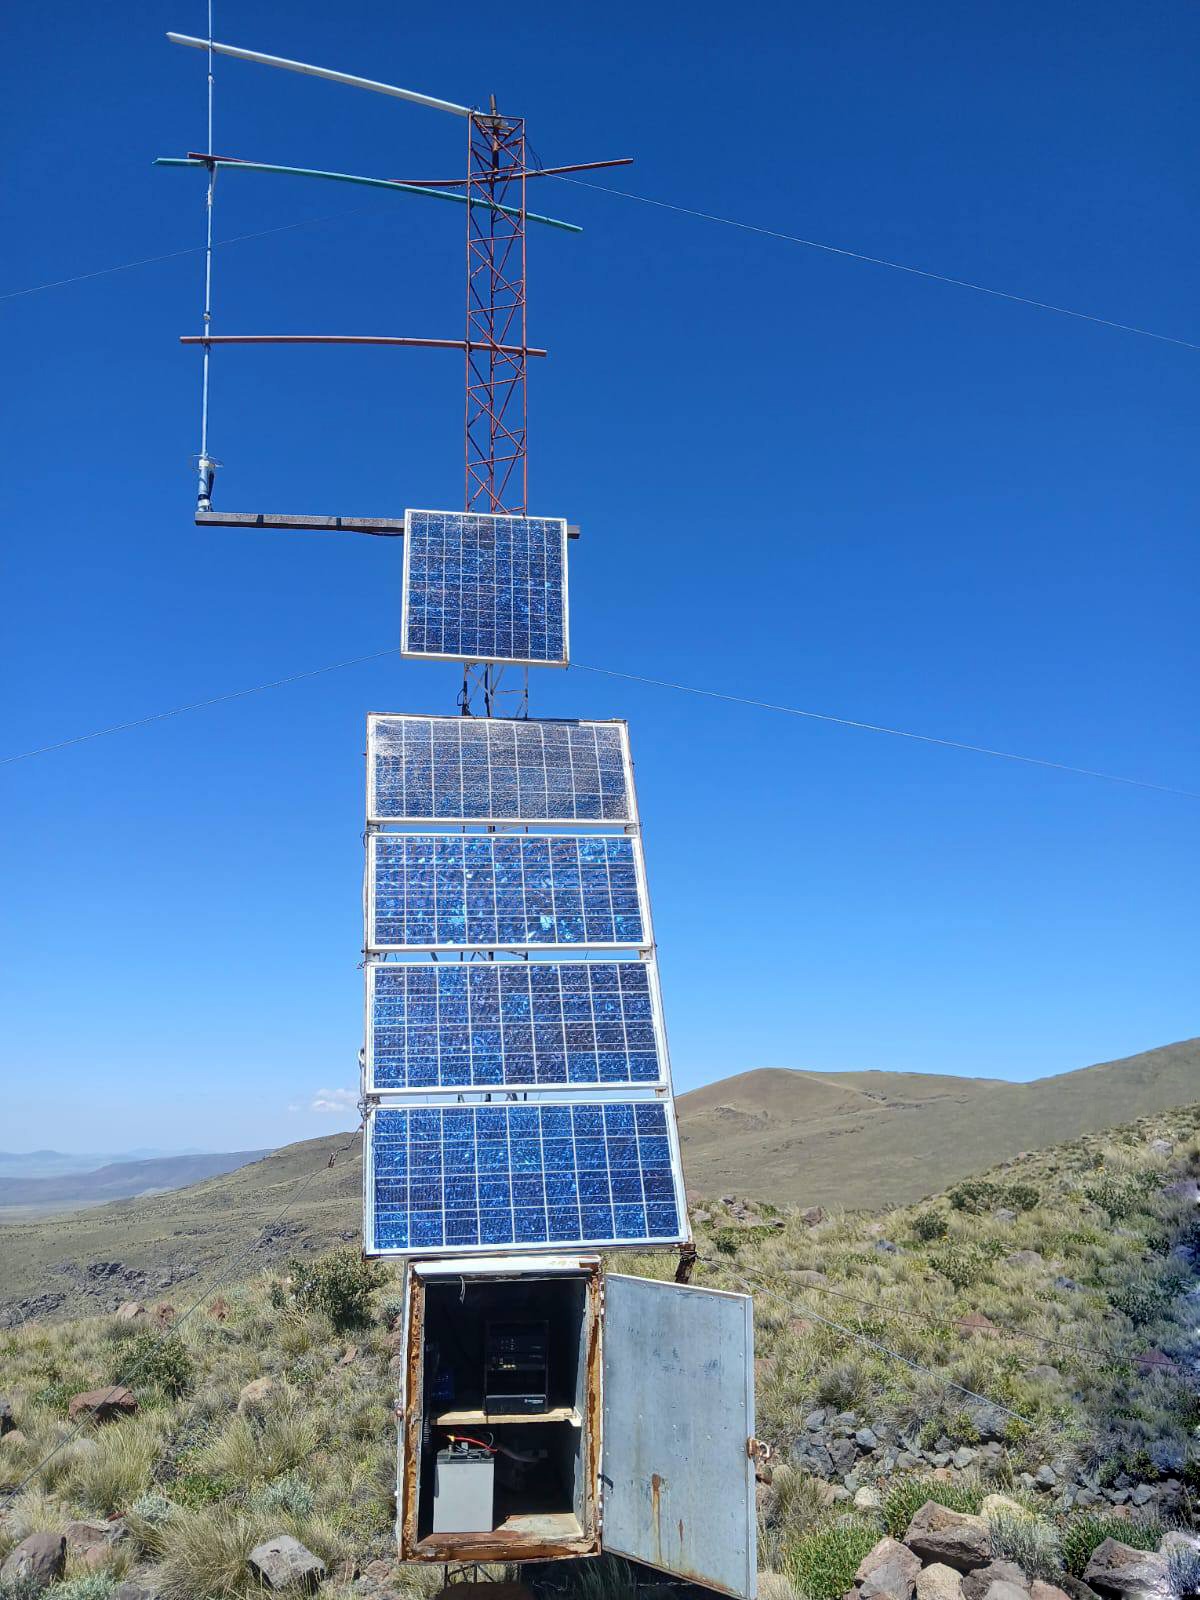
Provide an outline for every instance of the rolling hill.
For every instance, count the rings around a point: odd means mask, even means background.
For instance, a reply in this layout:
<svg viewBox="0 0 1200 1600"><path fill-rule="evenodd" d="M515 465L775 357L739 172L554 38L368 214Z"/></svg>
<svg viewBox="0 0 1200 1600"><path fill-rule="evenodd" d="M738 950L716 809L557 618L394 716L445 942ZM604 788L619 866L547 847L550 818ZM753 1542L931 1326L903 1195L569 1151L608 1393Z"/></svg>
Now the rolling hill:
<svg viewBox="0 0 1200 1600"><path fill-rule="evenodd" d="M227 1173L269 1153L261 1150L205 1154L199 1153L134 1160L120 1160L88 1170L36 1176L0 1175L0 1212L14 1208L35 1211L60 1210L184 1187L215 1175Z"/></svg>
<svg viewBox="0 0 1200 1600"><path fill-rule="evenodd" d="M1016 1155L1200 1100L1200 1040L1192 1040L1024 1085L965 1077L875 1072L822 1074L770 1069L739 1075L679 1097L685 1168L691 1193L699 1197L731 1193L785 1203L871 1210L909 1202ZM0 1325L34 1316L82 1316L131 1298L185 1303L214 1277L238 1281L296 1254L314 1253L360 1237L361 1142L341 1134L290 1145L230 1172L173 1192L126 1199L62 1217L31 1218L0 1225Z"/></svg>

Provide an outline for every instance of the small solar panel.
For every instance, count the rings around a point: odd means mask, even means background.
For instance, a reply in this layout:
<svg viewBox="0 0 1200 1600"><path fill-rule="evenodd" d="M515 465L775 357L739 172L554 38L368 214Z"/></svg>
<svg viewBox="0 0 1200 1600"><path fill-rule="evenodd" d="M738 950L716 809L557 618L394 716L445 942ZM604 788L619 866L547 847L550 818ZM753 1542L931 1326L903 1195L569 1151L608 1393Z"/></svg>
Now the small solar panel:
<svg viewBox="0 0 1200 1600"><path fill-rule="evenodd" d="M595 1100L568 1104L547 1101L411 1107L378 1106L369 1114L364 1248L367 1254L454 1253L510 1247L525 1250L571 1246L640 1246L682 1243L688 1235L673 1105L663 1100Z"/></svg>
<svg viewBox="0 0 1200 1600"><path fill-rule="evenodd" d="M568 660L566 522L562 519L409 509L405 517L401 653L411 657L566 666Z"/></svg>
<svg viewBox="0 0 1200 1600"><path fill-rule="evenodd" d="M584 722L372 714L368 719L368 820L373 823L455 821L598 822L633 823L636 815L626 727L620 722Z"/></svg>
<svg viewBox="0 0 1200 1600"><path fill-rule="evenodd" d="M374 834L368 839L367 950L512 949L565 945L612 947L650 945L651 939L644 894L639 841L630 835L574 834Z"/></svg>
<svg viewBox="0 0 1200 1600"><path fill-rule="evenodd" d="M367 964L367 1091L373 1093L452 1087L581 1087L601 1085L653 1085L666 1081L666 1053L662 1038L656 969L650 962L630 961L399 963Z"/></svg>

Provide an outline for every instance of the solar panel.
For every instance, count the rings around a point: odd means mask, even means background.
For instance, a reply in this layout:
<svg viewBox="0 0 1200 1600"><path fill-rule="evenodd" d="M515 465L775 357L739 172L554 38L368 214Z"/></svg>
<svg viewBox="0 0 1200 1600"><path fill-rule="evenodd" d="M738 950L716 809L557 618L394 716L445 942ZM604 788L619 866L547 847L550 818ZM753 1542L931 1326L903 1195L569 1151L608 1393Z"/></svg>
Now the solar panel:
<svg viewBox="0 0 1200 1600"><path fill-rule="evenodd" d="M368 719L368 822L415 821L636 822L626 727L623 723L519 720L372 714Z"/></svg>
<svg viewBox="0 0 1200 1600"><path fill-rule="evenodd" d="M572 1103L537 1102L374 1107L369 1116L364 1248L368 1254L449 1253L512 1247L526 1250L552 1247L678 1244L688 1236L673 1105L664 1100L592 1100Z"/></svg>
<svg viewBox="0 0 1200 1600"><path fill-rule="evenodd" d="M403 950L526 948L561 945L613 947L648 945L652 942L644 896L640 844L630 835L374 834L368 839L367 948L372 951Z"/></svg>
<svg viewBox="0 0 1200 1600"><path fill-rule="evenodd" d="M454 1087L566 1087L608 1085L653 1085L667 1081L656 968L649 962L626 960L553 962L368 963L367 970L367 1093Z"/></svg>
<svg viewBox="0 0 1200 1600"><path fill-rule="evenodd" d="M566 666L568 660L566 547L566 520L459 512L408 510L405 519L401 654L414 657Z"/></svg>

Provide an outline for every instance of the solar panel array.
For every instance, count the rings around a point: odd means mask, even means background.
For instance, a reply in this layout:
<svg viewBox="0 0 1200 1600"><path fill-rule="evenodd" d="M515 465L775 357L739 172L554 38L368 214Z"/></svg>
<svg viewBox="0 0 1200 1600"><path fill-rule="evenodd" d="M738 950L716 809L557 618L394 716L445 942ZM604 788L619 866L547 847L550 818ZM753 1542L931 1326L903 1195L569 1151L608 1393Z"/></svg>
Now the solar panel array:
<svg viewBox="0 0 1200 1600"><path fill-rule="evenodd" d="M524 719L372 715L368 720L368 820L373 823L450 821L596 823L626 824L636 821L624 724L612 722L547 722Z"/></svg>
<svg viewBox="0 0 1200 1600"><path fill-rule="evenodd" d="M665 1082L665 1056L652 981L657 977L650 962L628 960L571 962L375 963L367 967L367 1029L368 1093L467 1087L548 1087L614 1085L652 1085Z"/></svg>
<svg viewBox="0 0 1200 1600"><path fill-rule="evenodd" d="M565 520L459 512L409 510L405 522L401 651L403 655L482 662L566 665L568 660L566 559L567 533Z"/></svg>
<svg viewBox="0 0 1200 1600"><path fill-rule="evenodd" d="M570 1103L380 1106L372 1112L369 1135L368 1236L378 1252L449 1251L498 1247L590 1246L679 1242L682 1208L673 1116L668 1120L669 1102L624 1100L599 1103L577 1100Z"/></svg>
<svg viewBox="0 0 1200 1600"><path fill-rule="evenodd" d="M563 945L640 946L650 941L639 870L639 841L627 834L476 834L374 833L369 839L367 947L370 951L450 949L514 949Z"/></svg>

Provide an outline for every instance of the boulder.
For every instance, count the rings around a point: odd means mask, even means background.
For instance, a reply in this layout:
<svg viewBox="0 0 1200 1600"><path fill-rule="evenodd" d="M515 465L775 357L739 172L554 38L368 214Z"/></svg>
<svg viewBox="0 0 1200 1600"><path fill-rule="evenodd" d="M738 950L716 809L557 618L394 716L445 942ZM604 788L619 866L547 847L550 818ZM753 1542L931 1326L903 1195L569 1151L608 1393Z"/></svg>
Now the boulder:
<svg viewBox="0 0 1200 1600"><path fill-rule="evenodd" d="M880 1509L883 1503L880 1491L871 1485L862 1485L853 1493L853 1503L856 1510L869 1512Z"/></svg>
<svg viewBox="0 0 1200 1600"><path fill-rule="evenodd" d="M64 1528L68 1554L81 1555L92 1549L106 1551L118 1542L128 1537L128 1532L122 1520L116 1519L112 1521L92 1520L77 1520L68 1522Z"/></svg>
<svg viewBox="0 0 1200 1600"><path fill-rule="evenodd" d="M986 1519L995 1516L1006 1517L1017 1517L1032 1520L1033 1514L1028 1509L1012 1498L999 1492L987 1494L982 1500L981 1513Z"/></svg>
<svg viewBox="0 0 1200 1600"><path fill-rule="evenodd" d="M68 1405L68 1415L71 1420L86 1420L89 1416L99 1424L135 1414L138 1408L137 1399L127 1387L116 1385L111 1387L78 1393L70 1398Z"/></svg>
<svg viewBox="0 0 1200 1600"><path fill-rule="evenodd" d="M977 1460L978 1451L968 1446L962 1446L952 1454L951 1463L954 1468L961 1471L969 1467Z"/></svg>
<svg viewBox="0 0 1200 1600"><path fill-rule="evenodd" d="M29 1535L13 1549L0 1567L0 1582L13 1588L20 1587L27 1592L40 1593L61 1577L65 1566L66 1544L64 1535L45 1532L37 1532Z"/></svg>
<svg viewBox="0 0 1200 1600"><path fill-rule="evenodd" d="M240 1390L236 1408L239 1414L259 1408L268 1395L275 1389L274 1379L265 1375L248 1382Z"/></svg>
<svg viewBox="0 0 1200 1600"><path fill-rule="evenodd" d="M134 1301L129 1301L121 1304L114 1314L114 1320L125 1323L138 1322L147 1318L147 1313L144 1306Z"/></svg>
<svg viewBox="0 0 1200 1600"><path fill-rule="evenodd" d="M995 1336L999 1331L996 1325L983 1313L975 1310L956 1320L956 1327L966 1335Z"/></svg>
<svg viewBox="0 0 1200 1600"><path fill-rule="evenodd" d="M13 1428L5 1433L0 1433L0 1447L17 1447L26 1443L27 1437L20 1429Z"/></svg>
<svg viewBox="0 0 1200 1600"><path fill-rule="evenodd" d="M798 1213L798 1222L807 1227L813 1227L824 1221L825 1213L819 1205L805 1208Z"/></svg>
<svg viewBox="0 0 1200 1600"><path fill-rule="evenodd" d="M855 1442L859 1449L867 1452L874 1451L878 1446L879 1440L874 1431L867 1426L856 1430L854 1437Z"/></svg>
<svg viewBox="0 0 1200 1600"><path fill-rule="evenodd" d="M1058 1483L1058 1474L1049 1463L1043 1463L1038 1469L1034 1476L1034 1483L1038 1488L1047 1490L1055 1488Z"/></svg>
<svg viewBox="0 0 1200 1600"><path fill-rule="evenodd" d="M910 1600L914 1594L917 1576L921 1569L920 1559L902 1544L888 1536L878 1542L862 1561L855 1575L855 1582L858 1587L860 1600Z"/></svg>
<svg viewBox="0 0 1200 1600"><path fill-rule="evenodd" d="M963 1600L962 1577L956 1570L941 1563L932 1563L919 1573L916 1582L916 1600Z"/></svg>
<svg viewBox="0 0 1200 1600"><path fill-rule="evenodd" d="M158 1588L145 1583L136 1581L126 1581L118 1586L112 1600L160 1600Z"/></svg>
<svg viewBox="0 0 1200 1600"><path fill-rule="evenodd" d="M1030 1600L1071 1600L1064 1590L1044 1580L1036 1579L1032 1583L1030 1589Z"/></svg>
<svg viewBox="0 0 1200 1600"><path fill-rule="evenodd" d="M975 1569L964 1577L962 1586L965 1600L984 1600L1000 1585L1017 1590L1022 1597L1028 1596L1029 1580L1019 1566L1010 1561L1000 1560ZM1012 1600L1011 1595L995 1596L993 1600Z"/></svg>
<svg viewBox="0 0 1200 1600"><path fill-rule="evenodd" d="M1166 1558L1156 1553L1139 1550L1109 1537L1094 1552L1083 1575L1084 1582L1101 1595L1121 1597L1136 1600L1168 1594Z"/></svg>
<svg viewBox="0 0 1200 1600"><path fill-rule="evenodd" d="M257 1546L251 1551L248 1559L251 1570L267 1587L277 1590L295 1587L313 1590L323 1581L326 1571L325 1564L291 1535L282 1534Z"/></svg>
<svg viewBox="0 0 1200 1600"><path fill-rule="evenodd" d="M986 1518L956 1512L933 1501L927 1501L915 1514L904 1536L904 1543L926 1562L940 1562L962 1572L968 1572L989 1563L991 1551Z"/></svg>
<svg viewBox="0 0 1200 1600"><path fill-rule="evenodd" d="M837 1476L844 1476L853 1469L857 1456L853 1440L849 1438L834 1438L829 1441L828 1452Z"/></svg>

